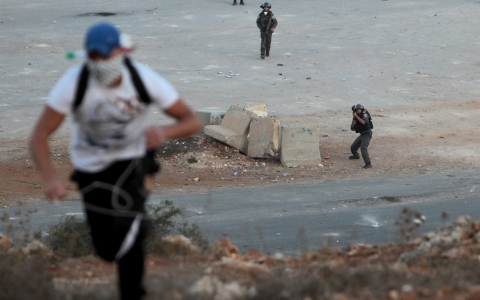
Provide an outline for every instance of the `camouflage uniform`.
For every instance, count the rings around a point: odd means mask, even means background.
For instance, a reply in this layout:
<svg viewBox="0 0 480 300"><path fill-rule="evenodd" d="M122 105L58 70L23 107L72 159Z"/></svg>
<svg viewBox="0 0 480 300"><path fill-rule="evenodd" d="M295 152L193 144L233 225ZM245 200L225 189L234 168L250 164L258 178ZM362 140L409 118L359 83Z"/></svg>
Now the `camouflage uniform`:
<svg viewBox="0 0 480 300"><path fill-rule="evenodd" d="M263 10L258 16L256 22L257 26L260 30L261 36L261 56L262 60L266 55L268 57L269 55L272 37L273 32L270 30L276 28L278 24L277 20L272 11L269 10L266 15Z"/></svg>

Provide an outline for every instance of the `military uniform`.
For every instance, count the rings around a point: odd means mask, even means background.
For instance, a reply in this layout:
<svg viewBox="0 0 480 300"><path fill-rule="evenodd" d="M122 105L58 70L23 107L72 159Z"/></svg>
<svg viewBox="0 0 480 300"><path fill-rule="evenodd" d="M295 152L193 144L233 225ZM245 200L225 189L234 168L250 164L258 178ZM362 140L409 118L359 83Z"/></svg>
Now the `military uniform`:
<svg viewBox="0 0 480 300"><path fill-rule="evenodd" d="M360 134L351 145L351 150L352 156L349 157L349 159L359 159L360 157L358 151L359 147L361 150L362 158L363 158L365 165L363 168L372 168L371 162L368 151L368 147L372 136L372 129L370 123L369 113L361 106L362 111L359 117L365 122L362 125L354 116L351 125L351 129ZM354 107L356 107L360 104L358 104Z"/></svg>
<svg viewBox="0 0 480 300"><path fill-rule="evenodd" d="M261 36L261 57L262 59L269 56L270 49L271 45L272 35L273 33L271 29L276 29L278 22L272 11L268 10L269 11L262 11L258 16L256 22L257 26L260 30ZM262 4L262 6L261 7L265 4Z"/></svg>

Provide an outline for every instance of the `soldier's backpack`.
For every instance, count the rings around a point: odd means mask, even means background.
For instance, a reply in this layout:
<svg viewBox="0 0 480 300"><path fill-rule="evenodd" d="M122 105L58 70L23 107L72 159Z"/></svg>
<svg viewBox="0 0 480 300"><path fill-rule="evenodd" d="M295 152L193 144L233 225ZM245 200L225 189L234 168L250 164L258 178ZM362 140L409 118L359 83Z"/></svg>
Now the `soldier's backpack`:
<svg viewBox="0 0 480 300"><path fill-rule="evenodd" d="M365 113L368 115L369 125L370 125L370 129L373 129L374 128L371 116L369 112L367 112L369 111L365 109L364 112Z"/></svg>

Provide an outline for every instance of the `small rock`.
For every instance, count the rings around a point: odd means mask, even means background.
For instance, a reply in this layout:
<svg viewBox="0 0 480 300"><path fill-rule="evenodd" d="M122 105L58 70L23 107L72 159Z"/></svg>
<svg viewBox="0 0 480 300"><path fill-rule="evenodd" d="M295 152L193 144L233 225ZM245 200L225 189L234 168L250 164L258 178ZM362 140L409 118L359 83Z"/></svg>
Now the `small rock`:
<svg viewBox="0 0 480 300"><path fill-rule="evenodd" d="M198 249L191 241L191 240L186 237L182 235L179 235L175 236L167 236L163 238L162 239L162 245L164 248L167 247L171 249L175 254L193 254L198 253Z"/></svg>
<svg viewBox="0 0 480 300"><path fill-rule="evenodd" d="M214 244L213 248L213 252L215 256L219 259L223 257L237 257L239 254L239 248L234 245L231 242L228 238L223 239L219 240Z"/></svg>
<svg viewBox="0 0 480 300"><path fill-rule="evenodd" d="M197 182L201 180L197 177L192 180Z"/></svg>
<svg viewBox="0 0 480 300"><path fill-rule="evenodd" d="M43 244L39 241L38 240L34 240L21 249L21 252L26 255L40 254L43 253L49 255L51 255L52 254L48 247Z"/></svg>
<svg viewBox="0 0 480 300"><path fill-rule="evenodd" d="M6 249L10 249L13 245L13 241L8 237L7 236L0 233L0 247Z"/></svg>
<svg viewBox="0 0 480 300"><path fill-rule="evenodd" d="M53 22L55 25L57 23L55 19Z"/></svg>
<svg viewBox="0 0 480 300"><path fill-rule="evenodd" d="M277 66L283 66L283 64L279 64L281 63L277 64Z"/></svg>
<svg viewBox="0 0 480 300"><path fill-rule="evenodd" d="M413 286L409 284L406 284L402 286L402 292L407 293L412 292L413 290Z"/></svg>
<svg viewBox="0 0 480 300"><path fill-rule="evenodd" d="M312 78L310 77L305 78L308 80L309 80Z"/></svg>

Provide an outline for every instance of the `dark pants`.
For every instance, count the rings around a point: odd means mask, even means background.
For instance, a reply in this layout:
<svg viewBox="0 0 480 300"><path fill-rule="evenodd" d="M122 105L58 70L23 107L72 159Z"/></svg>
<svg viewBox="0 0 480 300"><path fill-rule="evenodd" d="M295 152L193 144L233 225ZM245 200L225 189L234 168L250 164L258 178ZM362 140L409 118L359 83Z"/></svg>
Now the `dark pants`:
<svg viewBox="0 0 480 300"><path fill-rule="evenodd" d="M362 157L366 165L371 163L371 161L369 157L368 148L370 141L372 137L372 133L365 133L367 134L362 134L358 136L352 144L351 147L351 152L355 157L359 157L358 150L360 147L361 151Z"/></svg>
<svg viewBox="0 0 480 300"><path fill-rule="evenodd" d="M264 54L266 50L268 53L270 50L271 43L272 37L272 32L270 31L265 32L267 33L263 32L261 34L261 53Z"/></svg>
<svg viewBox="0 0 480 300"><path fill-rule="evenodd" d="M76 171L71 178L77 182L82 194L87 218L95 251L102 258L108 261L118 261L118 277L121 299L141 299L145 292L142 282L144 270L144 242L149 226L145 208L145 203L148 192L144 189L143 184L146 173L145 159L138 159L134 160L121 161L114 164L102 172L92 174Z"/></svg>

